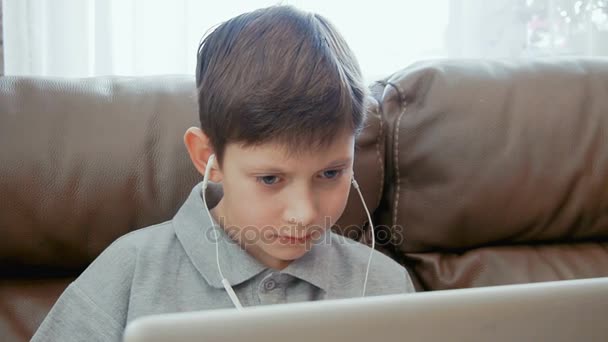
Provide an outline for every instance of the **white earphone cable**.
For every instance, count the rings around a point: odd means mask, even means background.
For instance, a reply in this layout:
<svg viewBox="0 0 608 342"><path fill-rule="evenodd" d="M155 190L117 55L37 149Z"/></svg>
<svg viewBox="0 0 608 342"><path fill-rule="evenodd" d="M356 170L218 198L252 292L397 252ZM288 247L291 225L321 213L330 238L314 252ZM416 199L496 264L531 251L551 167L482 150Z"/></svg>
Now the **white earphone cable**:
<svg viewBox="0 0 608 342"><path fill-rule="evenodd" d="M243 308L236 294L228 281L225 277L222 271L220 262L219 257L219 242L220 234L219 229L222 229L214 224L215 245L216 249L216 260L218 269L221 279L221 281L230 298L232 302L238 310L242 310ZM212 166L215 159L215 155L213 154L209 157L205 172L202 187L202 197L205 209L209 218L209 222L214 222L211 215L206 202L206 189L208 184L210 171Z"/></svg>
<svg viewBox="0 0 608 342"><path fill-rule="evenodd" d="M365 278L363 287L362 296L363 297L365 296L367 283L372 259L375 248L375 235L374 226L368 209L361 192L358 184L355 179L353 174L352 181L353 186L358 193L367 215L369 224L371 231L371 238L372 240L371 249L366 269Z"/></svg>

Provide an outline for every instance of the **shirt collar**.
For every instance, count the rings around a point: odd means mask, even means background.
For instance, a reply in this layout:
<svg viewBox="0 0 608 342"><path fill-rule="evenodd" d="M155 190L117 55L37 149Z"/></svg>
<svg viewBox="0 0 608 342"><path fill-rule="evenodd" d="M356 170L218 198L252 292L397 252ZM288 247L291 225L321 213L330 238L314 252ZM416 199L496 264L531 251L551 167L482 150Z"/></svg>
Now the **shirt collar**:
<svg viewBox="0 0 608 342"><path fill-rule="evenodd" d="M220 233L217 239L219 250L219 260L222 271L229 283L234 286L246 281L263 271L267 268L250 255L228 236L225 231L214 222L210 220L204 208L202 197L202 182L195 186L187 199L173 219L173 225L179 240L195 267L210 285L217 288L223 288L216 260L216 233Z"/></svg>
<svg viewBox="0 0 608 342"><path fill-rule="evenodd" d="M202 182L194 187L186 200L173 219L173 224L177 237L194 266L209 284L216 288L223 288L216 260L216 233L219 233L218 245L219 249L219 261L224 275L232 286L238 285L256 276L268 268L258 261L242 248L214 221L210 221L204 207L202 196ZM330 257L331 234L328 230L322 238L311 246L311 250L284 269L279 273L284 273L305 281L327 292L329 290L330 268L332 261ZM205 195L209 196L209 187Z"/></svg>
<svg viewBox="0 0 608 342"><path fill-rule="evenodd" d="M330 257L331 242L331 232L326 231L322 237L311 246L311 250L301 257L288 265L281 273L285 273L307 282L321 289L327 293L329 290L331 273L334 260Z"/></svg>

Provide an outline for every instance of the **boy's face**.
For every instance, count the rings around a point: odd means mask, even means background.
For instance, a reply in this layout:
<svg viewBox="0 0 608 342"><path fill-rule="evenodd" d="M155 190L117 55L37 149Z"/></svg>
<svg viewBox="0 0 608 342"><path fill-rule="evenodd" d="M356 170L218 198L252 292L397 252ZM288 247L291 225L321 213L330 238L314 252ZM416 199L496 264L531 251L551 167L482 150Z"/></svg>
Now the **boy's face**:
<svg viewBox="0 0 608 342"><path fill-rule="evenodd" d="M333 225L342 214L345 208L350 189L354 151L355 136L351 133L337 136L331 145L324 150L289 156L281 145L270 143L255 147L245 147L235 144L227 144L221 171L224 196L217 206L212 210L212 215L228 233L235 240L252 255L265 265L277 269L285 268L292 260L300 258L311 248L311 244L322 236L324 231Z"/></svg>

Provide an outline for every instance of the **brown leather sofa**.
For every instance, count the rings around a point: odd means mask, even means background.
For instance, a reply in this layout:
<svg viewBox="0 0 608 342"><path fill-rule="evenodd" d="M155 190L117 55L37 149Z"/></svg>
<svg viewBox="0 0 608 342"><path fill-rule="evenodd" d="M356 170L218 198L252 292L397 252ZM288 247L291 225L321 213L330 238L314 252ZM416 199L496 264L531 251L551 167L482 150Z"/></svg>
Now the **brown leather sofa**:
<svg viewBox="0 0 608 342"><path fill-rule="evenodd" d="M419 291L608 276L608 59L555 59L532 61L441 60L417 63L373 84L368 126L358 140L355 173L374 218L379 249L408 267ZM64 288L113 240L131 230L170 219L200 177L190 163L181 139L186 127L197 125L196 98L191 76L159 76L155 77L102 77L83 79L0 77L0 310L0 341L21 341L29 339ZM347 209L335 230L356 239L369 242L363 209L352 190Z"/></svg>

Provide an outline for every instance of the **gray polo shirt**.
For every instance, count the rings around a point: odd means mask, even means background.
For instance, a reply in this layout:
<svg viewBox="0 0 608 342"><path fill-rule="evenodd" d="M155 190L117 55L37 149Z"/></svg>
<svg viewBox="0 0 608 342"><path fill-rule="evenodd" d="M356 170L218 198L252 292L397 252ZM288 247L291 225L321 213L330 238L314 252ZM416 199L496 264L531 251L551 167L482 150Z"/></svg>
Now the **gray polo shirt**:
<svg viewBox="0 0 608 342"><path fill-rule="evenodd" d="M217 267L215 241L219 244L220 261L224 273L244 307L248 306L355 297L361 296L367 262L370 250L367 246L330 232L311 248L309 252L280 271L265 267L235 243L220 229L220 239L214 239L212 224L204 210L201 194L201 184L198 184L173 219L167 222L134 231L116 240L64 291L33 337L33 341L120 341L127 323L141 316L163 313L229 308L234 307L221 283ZM414 292L414 288L405 269L382 253L374 252L365 296Z"/></svg>

